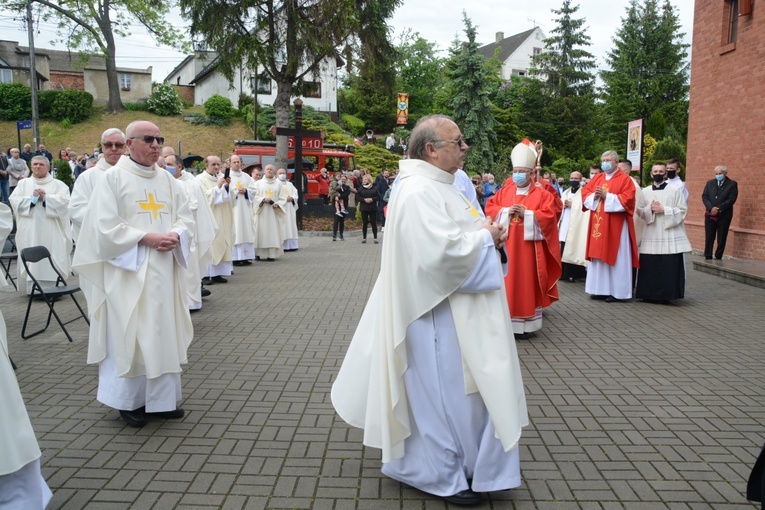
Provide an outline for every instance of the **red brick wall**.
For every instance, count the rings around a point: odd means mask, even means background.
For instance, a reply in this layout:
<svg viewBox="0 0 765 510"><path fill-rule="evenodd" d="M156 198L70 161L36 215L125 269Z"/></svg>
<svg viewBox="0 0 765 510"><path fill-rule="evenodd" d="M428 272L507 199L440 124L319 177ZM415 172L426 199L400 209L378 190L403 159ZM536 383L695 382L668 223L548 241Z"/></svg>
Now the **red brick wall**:
<svg viewBox="0 0 765 510"><path fill-rule="evenodd" d="M195 96L194 91L194 86L184 85L174 85L178 92L180 99L193 105L194 105Z"/></svg>
<svg viewBox="0 0 765 510"><path fill-rule="evenodd" d="M737 40L733 46L727 43L728 0L696 0L694 19L686 184L690 194L690 204L686 225L694 249L704 250L704 208L701 197L705 183L714 177L714 166L727 165L729 177L738 182L739 194L729 235L725 255L745 259L765 260L765 206L760 198L765 189L765 52L765 4L758 2L754 5L753 14L739 17Z"/></svg>
<svg viewBox="0 0 765 510"><path fill-rule="evenodd" d="M84 74L81 72L50 71L50 89L56 90L69 89L74 89L82 91L85 91Z"/></svg>

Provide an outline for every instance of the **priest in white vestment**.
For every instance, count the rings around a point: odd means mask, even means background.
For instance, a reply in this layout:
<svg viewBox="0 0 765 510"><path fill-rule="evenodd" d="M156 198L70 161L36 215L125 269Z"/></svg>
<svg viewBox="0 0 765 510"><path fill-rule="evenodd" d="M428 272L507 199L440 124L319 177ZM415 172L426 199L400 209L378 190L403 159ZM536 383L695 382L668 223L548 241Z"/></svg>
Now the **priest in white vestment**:
<svg viewBox="0 0 765 510"><path fill-rule="evenodd" d="M172 173L178 183L180 183L187 197L188 205L194 220L193 229L193 238L189 247L189 257L188 266L184 272L184 300L188 309L194 311L202 309L202 295L209 295L210 291L203 292L201 283L202 273L208 268L212 255L211 250L212 244L218 231L218 227L210 207L199 183L193 178L184 180L183 175L191 175L183 171L178 159L174 154L165 158L165 169Z"/></svg>
<svg viewBox="0 0 765 510"><path fill-rule="evenodd" d="M569 188L563 191L561 197L563 204L563 209L559 223L559 238L561 245L562 275L560 280L567 280L571 282L582 281L586 278L586 265L585 252L589 219L589 211L582 211L581 185L582 173L575 171L569 175Z"/></svg>
<svg viewBox="0 0 765 510"><path fill-rule="evenodd" d="M101 138L102 155L95 166L82 173L75 181L69 204L69 213L72 226L72 234L75 245L75 249L81 226L91 199L93 191L108 169L115 165L124 154L126 145L126 136L119 128L110 128L103 132ZM90 304L91 298L91 288L89 282L84 279L80 279L80 286L87 303L88 313L93 309Z"/></svg>
<svg viewBox="0 0 765 510"><path fill-rule="evenodd" d="M33 281L28 276L21 259L21 251L25 248L44 245L49 251L56 267L66 278L70 272L70 256L72 245L72 238L68 210L70 195L68 186L50 175L49 161L43 156L36 156L31 159L32 176L20 181L11 194L9 200L17 221L17 231L15 240L19 255L18 262L18 287L25 286L27 295L32 292ZM46 259L30 265L30 270L43 287L51 287L55 285L58 276Z"/></svg>
<svg viewBox="0 0 765 510"><path fill-rule="evenodd" d="M664 164L657 162L652 167L651 174L654 184L643 189L642 198L636 209L640 216L646 223L639 251L640 262L635 297L648 302L667 303L674 299L684 298L685 280L684 254L692 251L691 245L686 233L684 222L687 212L687 203L681 189L666 182L667 170Z"/></svg>
<svg viewBox="0 0 765 510"><path fill-rule="evenodd" d="M223 283L229 281L223 277L233 274L233 246L234 240L233 199L232 195L233 191L230 186L231 178L227 178L220 171L222 164L219 157L212 155L205 158L205 171L199 174L196 178L204 193L208 203L212 210L219 229L212 246L212 258L206 270L206 276L203 280L204 284Z"/></svg>
<svg viewBox="0 0 765 510"><path fill-rule="evenodd" d="M0 313L0 409L2 413L0 421L0 508L43 510L53 495L41 475L40 462L41 453L9 357L6 328L2 313ZM4 245L5 241L13 226L12 210L5 204L0 204L0 246ZM7 286L7 281L3 278L0 282L0 288Z"/></svg>
<svg viewBox="0 0 765 510"><path fill-rule="evenodd" d="M284 220L282 224L283 228L283 247L285 252L298 251L298 239L297 210L299 206L298 201L298 190L287 178L287 174L285 169L281 168L277 172L277 178L283 184L285 191Z"/></svg>
<svg viewBox="0 0 765 510"><path fill-rule="evenodd" d="M241 158L236 154L230 156L230 176L231 180L230 187L233 204L233 219L234 241L232 252L233 263L235 266L250 265L254 257L253 208L255 189L255 182L252 177L241 170Z"/></svg>
<svg viewBox="0 0 765 510"><path fill-rule="evenodd" d="M255 259L273 261L279 258L283 251L283 223L285 219L284 209L286 202L285 188L281 182L276 178L274 165L267 165L264 170L263 178L255 183L256 192L253 227L255 240Z"/></svg>
<svg viewBox="0 0 765 510"><path fill-rule="evenodd" d="M129 426L142 427L148 418L181 418L185 412L177 405L181 398L181 365L187 362L187 349L193 337L193 328L188 310L184 303L182 281L189 254L189 245L193 235L193 221L183 189L173 176L156 165L163 139L157 126L147 121L135 121L126 128L127 145L131 156L123 156L114 167L108 170L93 192L91 205L83 223L73 266L93 287L88 363L99 363L98 401L117 410Z"/></svg>
<svg viewBox="0 0 765 510"><path fill-rule="evenodd" d="M69 214L72 225L73 240L76 244L79 233L93 190L106 171L116 164L125 151L126 139L125 135L119 128L111 128L104 131L101 136L102 156L93 168L82 173L74 183L69 204Z"/></svg>
<svg viewBox="0 0 765 510"><path fill-rule="evenodd" d="M506 239L506 232L489 218L483 219L477 209L453 185L455 171L462 165L467 147L456 124L444 115L422 117L411 134L409 158L400 162L399 184L389 203L381 270L332 389L332 402L339 415L350 424L364 429L364 445L382 449L383 474L456 504L477 504L482 500L479 493L509 489L521 485L518 448L522 427L528 424L525 395L503 283L503 274L497 250Z"/></svg>

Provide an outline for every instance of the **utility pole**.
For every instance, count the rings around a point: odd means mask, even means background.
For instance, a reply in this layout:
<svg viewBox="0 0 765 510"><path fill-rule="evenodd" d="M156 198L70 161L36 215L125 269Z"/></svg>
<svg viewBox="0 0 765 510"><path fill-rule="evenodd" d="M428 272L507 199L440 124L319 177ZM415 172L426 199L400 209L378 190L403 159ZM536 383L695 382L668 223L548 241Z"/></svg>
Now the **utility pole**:
<svg viewBox="0 0 765 510"><path fill-rule="evenodd" d="M30 73L31 102L32 112L33 146L36 150L39 144L39 119L37 89L37 79L34 40L34 31L32 13L32 1L30 0L26 3L27 17L27 22L29 45Z"/></svg>

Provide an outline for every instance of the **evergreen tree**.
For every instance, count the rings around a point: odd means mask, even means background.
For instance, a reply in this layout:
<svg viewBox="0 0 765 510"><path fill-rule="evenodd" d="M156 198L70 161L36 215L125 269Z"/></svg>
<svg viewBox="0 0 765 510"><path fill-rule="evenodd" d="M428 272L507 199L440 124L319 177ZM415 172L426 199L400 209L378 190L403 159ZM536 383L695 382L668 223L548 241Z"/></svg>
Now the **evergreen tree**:
<svg viewBox="0 0 765 510"><path fill-rule="evenodd" d="M664 125L661 118L650 121L651 116L659 114L666 120L666 125L672 125L683 134L687 129L687 108L689 87L688 45L681 42L684 34L680 32L680 22L673 6L666 0L660 8L658 0L631 0L625 17L614 39L614 49L607 55L607 63L610 69L601 73L604 84L603 97L610 120L611 137L616 141L622 138L626 123L637 118L649 119L648 124L659 127Z"/></svg>
<svg viewBox="0 0 765 510"><path fill-rule="evenodd" d="M544 40L546 51L533 58L533 74L544 75L547 88L552 97L584 96L593 92L594 77L592 70L596 67L594 56L583 48L591 45L590 37L585 34L583 27L585 19L575 19L571 17L580 9L578 5L571 7L571 0L565 0L560 10L551 9L553 13L557 14L556 26L550 33L555 34Z"/></svg>
<svg viewBox="0 0 765 510"><path fill-rule="evenodd" d="M471 146L465 161L465 170L472 172L483 172L493 167L494 158L494 145L496 141L495 125L490 97L490 89L491 77L487 67L485 57L479 53L476 41L476 29L463 10L463 18L467 40L453 50L448 72L453 92L451 103L454 121L461 129L466 142Z"/></svg>

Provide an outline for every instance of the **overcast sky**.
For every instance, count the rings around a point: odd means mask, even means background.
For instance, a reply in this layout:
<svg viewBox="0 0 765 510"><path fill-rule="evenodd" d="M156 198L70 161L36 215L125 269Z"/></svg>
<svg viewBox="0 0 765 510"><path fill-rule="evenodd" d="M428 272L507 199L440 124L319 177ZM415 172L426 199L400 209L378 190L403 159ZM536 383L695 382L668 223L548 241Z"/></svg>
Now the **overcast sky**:
<svg viewBox="0 0 765 510"><path fill-rule="evenodd" d="M563 0L478 0L471 2L444 0L433 2L422 0L405 0L390 22L396 44L401 33L410 28L429 41L437 43L439 49L446 51L455 37L465 39L462 15L463 9L477 28L479 44L484 45L494 41L496 32L503 32L506 37L539 26L547 36L554 27L555 16L550 10L560 8ZM575 16L586 19L586 32L591 38L592 45L590 49L597 59L598 68L605 68L605 57L612 44L611 40L626 12L628 0L579 0L580 9ZM153 81L162 81L185 56L171 49L158 48L149 36L136 25L133 36L118 41L117 64L122 67L145 68L153 65ZM20 22L14 19L15 13L4 11L0 13L0 27L2 39L18 41L23 47L28 45L27 35ZM680 18L686 43L691 44L694 0L671 0ZM34 44L40 48L61 48L49 41L54 40L55 26L49 23L42 23ZM171 21L181 29L187 30L185 22L177 14Z"/></svg>

